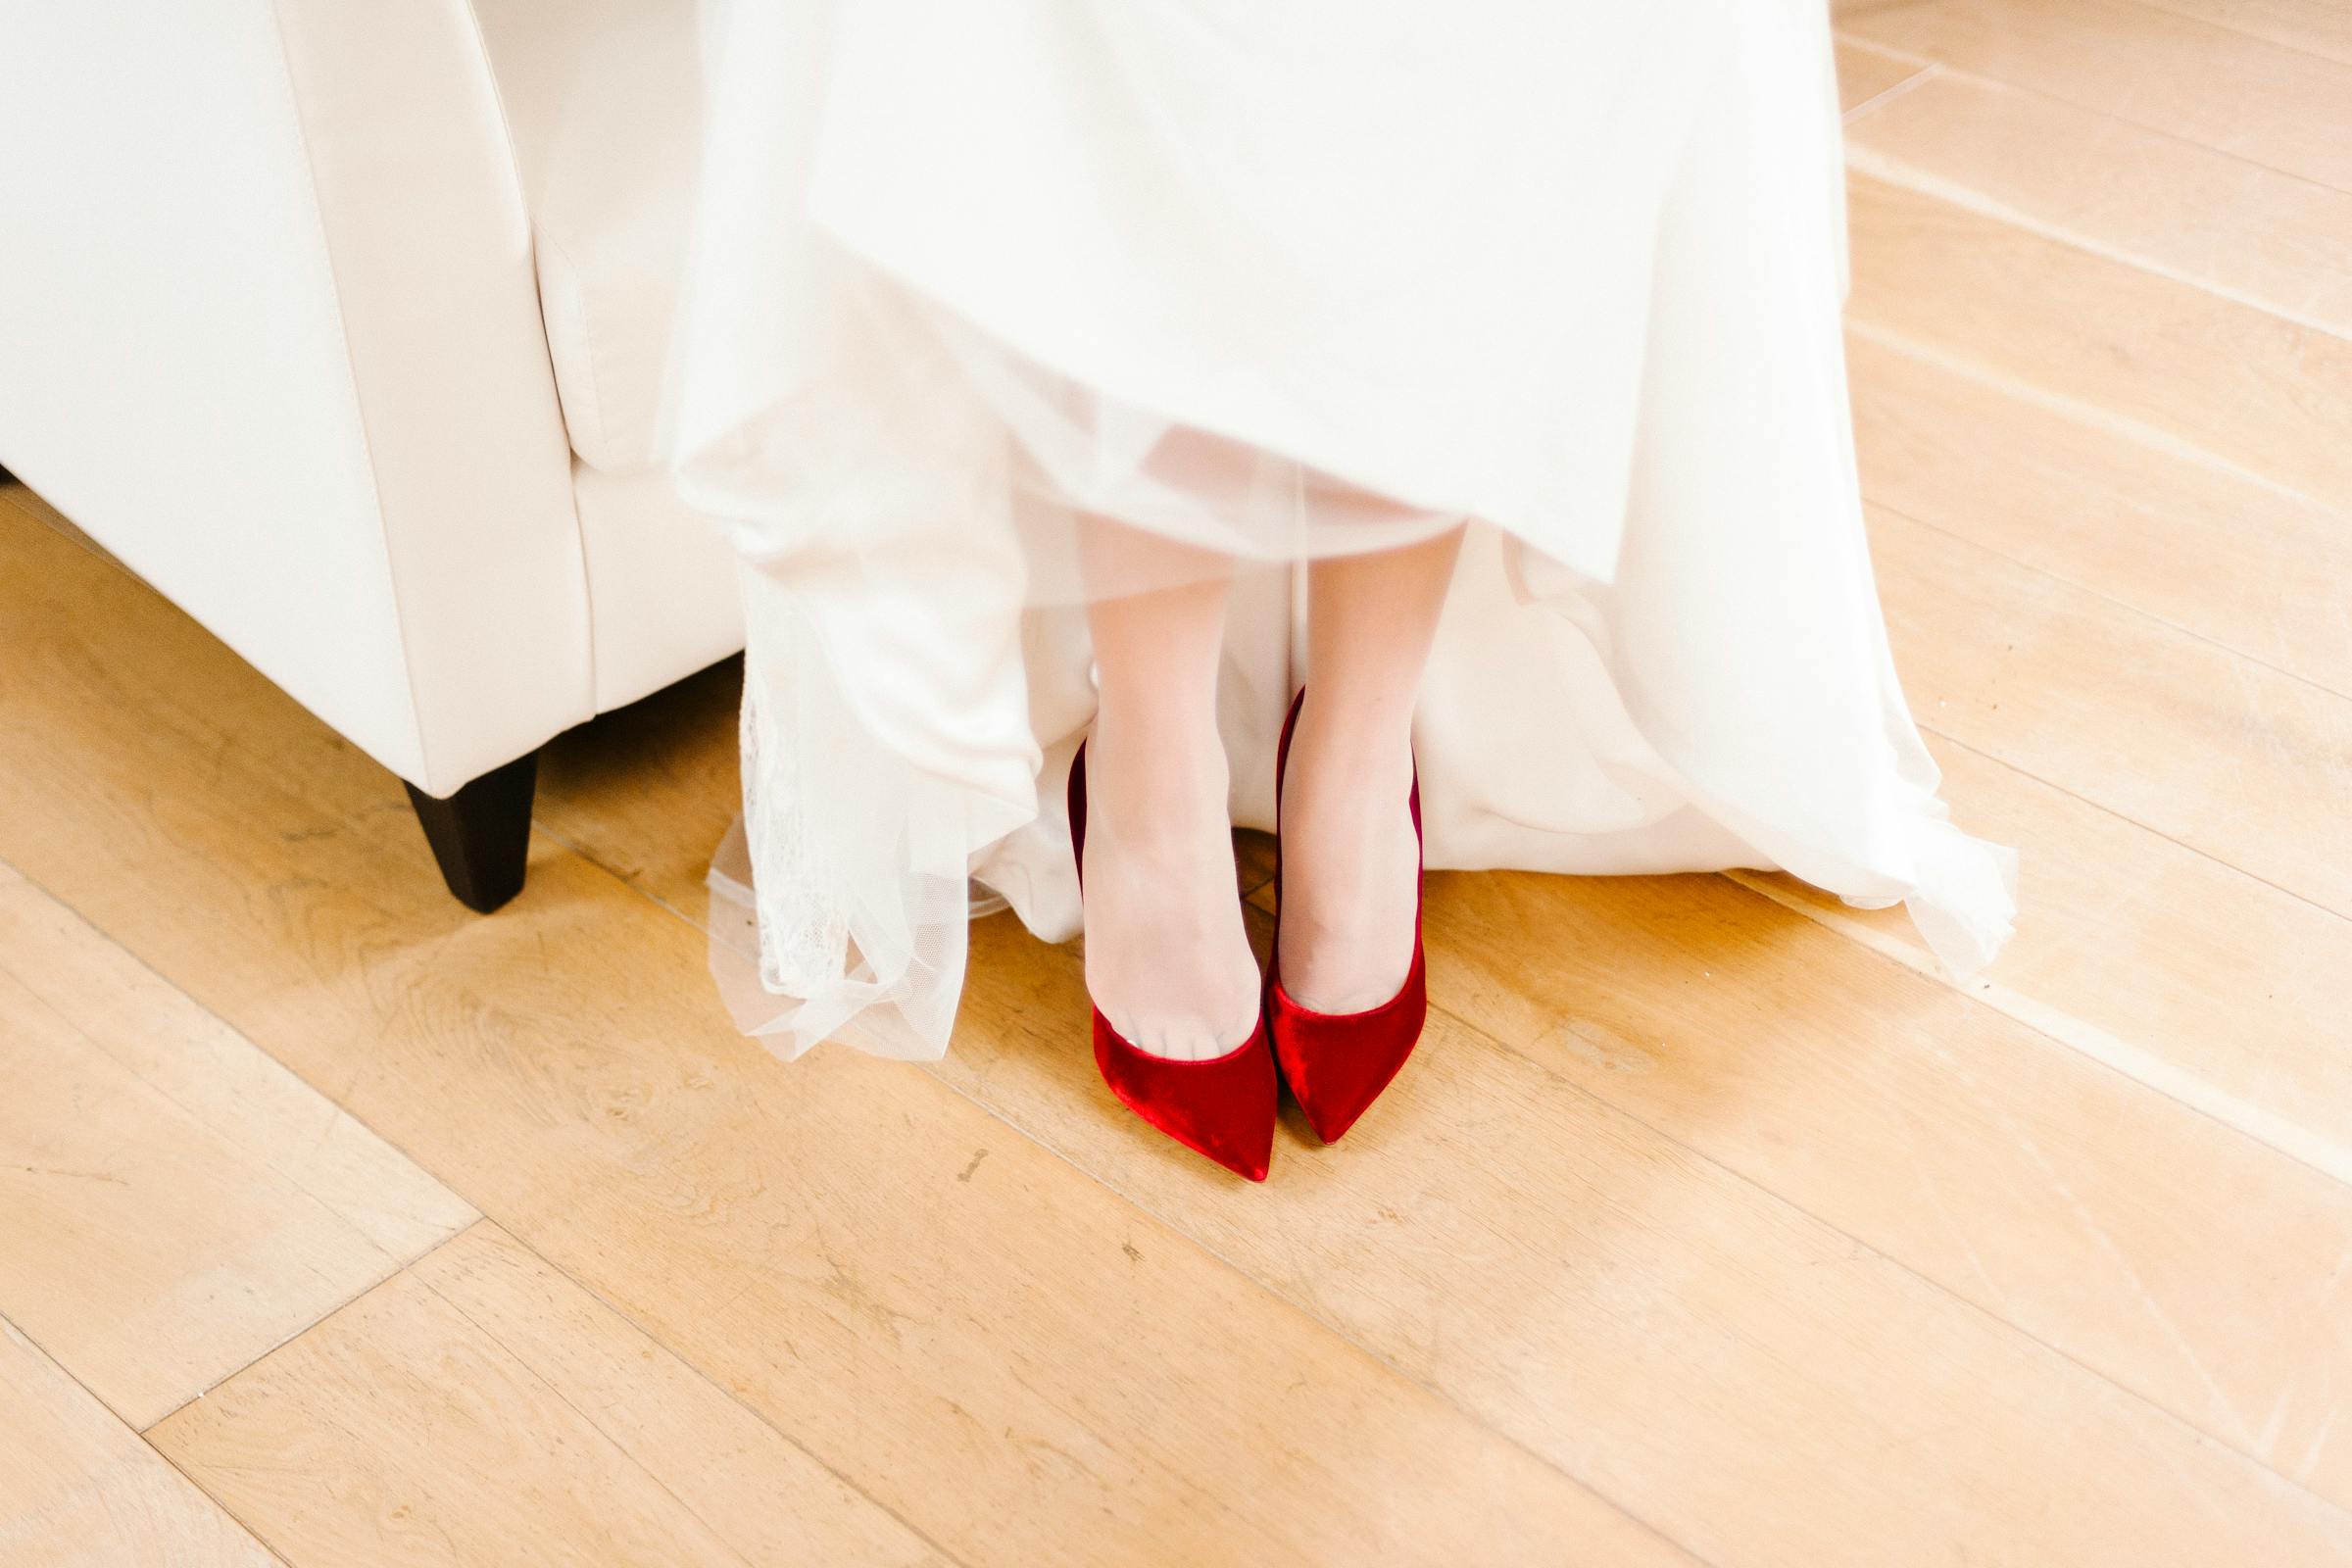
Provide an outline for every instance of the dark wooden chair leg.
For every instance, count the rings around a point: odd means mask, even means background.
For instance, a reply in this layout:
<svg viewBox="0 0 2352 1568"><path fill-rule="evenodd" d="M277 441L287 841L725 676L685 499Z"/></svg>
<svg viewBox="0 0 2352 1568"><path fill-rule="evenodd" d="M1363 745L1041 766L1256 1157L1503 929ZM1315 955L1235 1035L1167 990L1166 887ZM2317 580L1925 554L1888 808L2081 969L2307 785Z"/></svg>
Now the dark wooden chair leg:
<svg viewBox="0 0 2352 1568"><path fill-rule="evenodd" d="M518 894L524 881L537 757L534 752L476 778L446 799L433 797L407 784L410 800L451 893L470 909L487 914Z"/></svg>

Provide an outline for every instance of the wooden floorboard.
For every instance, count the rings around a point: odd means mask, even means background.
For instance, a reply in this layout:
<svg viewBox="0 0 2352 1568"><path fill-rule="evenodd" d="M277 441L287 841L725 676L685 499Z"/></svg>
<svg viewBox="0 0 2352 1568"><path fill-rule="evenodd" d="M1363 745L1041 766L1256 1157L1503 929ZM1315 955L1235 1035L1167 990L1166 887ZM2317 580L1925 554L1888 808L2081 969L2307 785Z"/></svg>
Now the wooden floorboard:
<svg viewBox="0 0 2352 1568"><path fill-rule="evenodd" d="M1855 259L1848 318L1858 332L1959 366L2177 453L2190 453L2338 512L2352 502L2352 342L1916 191L1857 175L1848 208Z"/></svg>
<svg viewBox="0 0 2352 1568"><path fill-rule="evenodd" d="M1840 109L1847 115L1849 123L1857 112L1867 110L1885 100L1890 92L1928 72L1930 68L1913 59L1841 42L1837 46L1836 65Z"/></svg>
<svg viewBox="0 0 2352 1568"><path fill-rule="evenodd" d="M409 1568L503 1568L529 1562L706 1564L840 1563L895 1568L943 1568L954 1560L486 1221L150 1431L151 1442L295 1562L386 1562Z"/></svg>
<svg viewBox="0 0 2352 1568"><path fill-rule="evenodd" d="M2352 66L2352 11L2336 0L2151 0L2158 10L2209 24Z"/></svg>
<svg viewBox="0 0 2352 1568"><path fill-rule="evenodd" d="M2352 700L2276 671L1977 545L1890 511L1872 509L1871 525L1880 585L1907 692L1925 725L2334 912L2352 916L2352 814L2347 814L2345 779L2352 778Z"/></svg>
<svg viewBox="0 0 2352 1568"><path fill-rule="evenodd" d="M2352 991L2335 978L2352 970L2352 922L1963 745L1931 736L1950 796L1966 804L1965 825L1998 842L2026 846L2020 897L2032 911L1991 972L1969 983L1969 994L2147 1086L2339 1179L2352 1183L2352 1054L2330 1048L2352 1037ZM1813 912L1931 975L1934 959L1903 910L1854 911L1786 876L1750 876L1747 885Z"/></svg>
<svg viewBox="0 0 2352 1568"><path fill-rule="evenodd" d="M1877 505L2335 694L2352 697L2352 617L2341 586L2352 579L2352 532L2340 514L2189 458L2154 450L2096 422L2048 409L2010 384L1939 366L1885 343L1856 335L1848 343L1864 495Z"/></svg>
<svg viewBox="0 0 2352 1568"><path fill-rule="evenodd" d="M2352 87L2352 67L2302 49L2132 0L1900 0L1838 7L1838 24L1844 36L2012 86L2022 87L2342 190L2352 190L2352 138L2345 137L2343 106Z"/></svg>
<svg viewBox="0 0 2352 1568"><path fill-rule="evenodd" d="M1766 918L1722 879L1592 882L1498 875L1444 878L1430 902L1444 916L1430 960L1450 1006L1554 1073L2067 1355L2280 1472L2342 1499L2352 1494L2347 1456L2329 1450L2335 1365L2352 1349L2340 1337L2337 1266L2352 1239L2352 1190L1923 976L1882 974L1883 960L1796 918ZM2257 1298L2218 1282L2276 1267L2279 1290ZM1529 929L1555 934L1541 965L1511 935Z"/></svg>
<svg viewBox="0 0 2352 1568"><path fill-rule="evenodd" d="M278 1559L19 1332L0 1321L0 1560L15 1568L283 1568Z"/></svg>
<svg viewBox="0 0 2352 1568"><path fill-rule="evenodd" d="M2352 194L2036 93L1938 70L1907 90L1879 99L1847 122L1848 161L1880 178L1929 190L2008 222L2131 262L2282 317L2352 336ZM1848 43L1839 58L1871 81L1924 70L1915 61Z"/></svg>
<svg viewBox="0 0 2352 1568"><path fill-rule="evenodd" d="M472 1210L352 1118L22 879L0 887L0 1311L129 1424L142 1427L348 1300L466 1223Z"/></svg>

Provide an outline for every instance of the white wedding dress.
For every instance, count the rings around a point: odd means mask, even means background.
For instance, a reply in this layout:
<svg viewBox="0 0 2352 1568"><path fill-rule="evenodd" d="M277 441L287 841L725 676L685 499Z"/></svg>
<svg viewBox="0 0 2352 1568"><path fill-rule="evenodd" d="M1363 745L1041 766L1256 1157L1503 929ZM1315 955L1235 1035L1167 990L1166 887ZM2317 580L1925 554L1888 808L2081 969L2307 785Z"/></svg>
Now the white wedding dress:
<svg viewBox="0 0 2352 1568"><path fill-rule="evenodd" d="M1823 0L716 0L705 43L709 111L697 237L673 361L670 422L679 479L741 550L747 626L743 828L713 867L714 956L742 1022L788 1055L829 1037L907 1056L946 1049L973 908L1000 899L1048 941L1080 928L1061 785L1094 708L1083 600L1154 584L1094 580L1078 569L1078 532L1102 514L1237 560L1221 704L1238 824L1271 826L1273 743L1299 668L1302 562L1470 523L1416 722L1430 866L1594 874L1780 867L1860 906L1902 902L1950 969L1984 965L2010 929L2015 858L1951 827L1892 669L1865 545L1842 365L1843 224L1838 121Z"/></svg>

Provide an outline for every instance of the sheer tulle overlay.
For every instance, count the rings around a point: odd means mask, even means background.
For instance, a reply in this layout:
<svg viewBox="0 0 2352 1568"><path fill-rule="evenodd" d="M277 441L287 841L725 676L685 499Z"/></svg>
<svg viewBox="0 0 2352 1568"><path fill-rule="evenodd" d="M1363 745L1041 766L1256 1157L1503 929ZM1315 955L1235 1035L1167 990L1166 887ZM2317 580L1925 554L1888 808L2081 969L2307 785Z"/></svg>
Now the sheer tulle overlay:
<svg viewBox="0 0 2352 1568"><path fill-rule="evenodd" d="M937 1055L950 1038L974 904L1001 901L1049 941L1079 928L1060 790L1094 706L1084 602L1226 570L1235 577L1220 703L1239 824L1271 827L1274 742L1300 667L1303 565L1318 557L1396 546L1467 521L1470 530L1426 681L1417 731L1430 866L1596 873L1780 867L1860 906L1902 903L1953 971L1984 965L2010 929L2015 857L1952 828L1893 673L1862 532L1839 334L1844 234L1830 42L1820 0L1495 1L1466 10L1426 0L717 0L705 45L709 107L697 233L674 348L666 433L681 484L741 550L747 623L743 822L713 864L713 961L742 1024L790 1055L827 1037L905 1056ZM1165 549L1089 552L1090 529L1134 528Z"/></svg>

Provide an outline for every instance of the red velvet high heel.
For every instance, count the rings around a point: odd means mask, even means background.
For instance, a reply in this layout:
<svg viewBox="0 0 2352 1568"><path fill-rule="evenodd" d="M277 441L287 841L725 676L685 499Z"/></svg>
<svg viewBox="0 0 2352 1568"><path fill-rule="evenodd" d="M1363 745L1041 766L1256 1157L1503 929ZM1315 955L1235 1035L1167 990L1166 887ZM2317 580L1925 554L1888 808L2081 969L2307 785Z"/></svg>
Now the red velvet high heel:
<svg viewBox="0 0 2352 1568"><path fill-rule="evenodd" d="M1426 976L1417 890L1412 956L1402 987L1389 1002L1369 1010L1345 1014L1324 1013L1298 1005L1283 989L1279 976L1279 926L1266 980L1266 1022L1279 1067L1316 1135L1327 1144L1338 1141L1396 1076L1422 1035L1427 1015ZM1303 700L1303 690L1293 701L1278 747L1275 895L1278 906L1281 897L1280 802L1289 747ZM1407 802L1418 845L1423 834L1416 769Z"/></svg>
<svg viewBox="0 0 2352 1568"><path fill-rule="evenodd" d="M1280 1088L1264 1017L1244 1044L1219 1056L1201 1060L1171 1059L1141 1051L1119 1035L1098 1007L1092 1009L1093 1046L1098 1068L1112 1094L1144 1120L1197 1152L1256 1183L1267 1179ZM1072 763L1068 789L1068 813L1081 889L1087 805L1083 742Z"/></svg>

